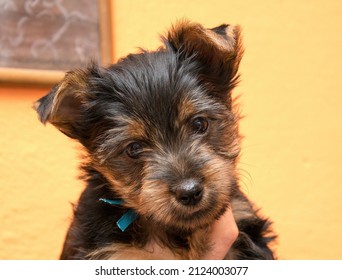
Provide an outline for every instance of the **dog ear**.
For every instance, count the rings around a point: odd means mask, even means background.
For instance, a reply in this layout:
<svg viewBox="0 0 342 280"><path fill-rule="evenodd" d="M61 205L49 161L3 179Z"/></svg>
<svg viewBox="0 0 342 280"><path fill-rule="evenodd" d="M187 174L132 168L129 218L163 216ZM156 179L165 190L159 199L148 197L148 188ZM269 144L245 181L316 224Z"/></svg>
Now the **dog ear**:
<svg viewBox="0 0 342 280"><path fill-rule="evenodd" d="M205 28L199 24L183 21L174 26L169 32L165 40L166 46L170 48L178 54L180 60L193 61L198 64L199 78L203 80L209 87L209 92L220 94L227 94L235 87L238 81L238 70L240 61L243 55L243 51L241 34L241 30L239 26L223 25L210 29Z"/></svg>
<svg viewBox="0 0 342 280"><path fill-rule="evenodd" d="M84 70L76 70L67 73L62 81L57 85L45 96L35 102L34 107L38 114L40 121L45 125L48 121L69 137L79 139L82 133L82 121L84 120L83 116L86 108L86 106L90 99L89 88L89 78L91 75L91 68Z"/></svg>

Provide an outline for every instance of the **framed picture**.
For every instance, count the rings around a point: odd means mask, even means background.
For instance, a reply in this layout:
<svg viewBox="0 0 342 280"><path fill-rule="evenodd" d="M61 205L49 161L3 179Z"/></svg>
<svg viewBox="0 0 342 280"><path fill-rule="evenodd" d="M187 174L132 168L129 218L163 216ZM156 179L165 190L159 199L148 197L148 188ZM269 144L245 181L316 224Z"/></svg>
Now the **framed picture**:
<svg viewBox="0 0 342 280"><path fill-rule="evenodd" d="M67 0L5 0L0 2L0 84L6 84L10 83L21 84L50 85L58 82L63 78L65 71L72 69L86 66L91 60L103 65L110 64L113 60L112 45L111 0Z"/></svg>

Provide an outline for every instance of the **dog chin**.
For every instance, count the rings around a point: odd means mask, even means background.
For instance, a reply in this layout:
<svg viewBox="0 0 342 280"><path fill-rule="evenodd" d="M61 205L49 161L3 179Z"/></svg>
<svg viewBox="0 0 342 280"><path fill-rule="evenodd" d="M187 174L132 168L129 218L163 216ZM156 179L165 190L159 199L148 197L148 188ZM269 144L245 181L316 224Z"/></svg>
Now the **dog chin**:
<svg viewBox="0 0 342 280"><path fill-rule="evenodd" d="M217 205L214 204L207 207L201 207L203 208L195 207L191 210L183 211L179 211L179 209L172 212L172 217L166 218L162 220L158 219L155 217L151 216L152 221L155 218L156 218L155 222L164 228L169 229L173 231L184 232L192 232L199 229L204 229L209 227L214 221L218 219L222 216L229 206L227 202L226 204L223 204L221 208L217 208Z"/></svg>

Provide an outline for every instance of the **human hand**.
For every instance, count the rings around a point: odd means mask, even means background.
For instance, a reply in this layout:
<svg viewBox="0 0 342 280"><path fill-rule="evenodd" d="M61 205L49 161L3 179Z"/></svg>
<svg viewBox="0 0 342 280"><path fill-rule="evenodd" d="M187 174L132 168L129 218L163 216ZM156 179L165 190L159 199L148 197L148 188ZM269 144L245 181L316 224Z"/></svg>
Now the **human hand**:
<svg viewBox="0 0 342 280"><path fill-rule="evenodd" d="M232 211L229 207L224 214L218 219L220 220L215 221L209 234L209 241L212 245L209 251L204 255L202 259L209 260L222 260L228 252L230 248L237 238L239 234L238 228L235 221Z"/></svg>

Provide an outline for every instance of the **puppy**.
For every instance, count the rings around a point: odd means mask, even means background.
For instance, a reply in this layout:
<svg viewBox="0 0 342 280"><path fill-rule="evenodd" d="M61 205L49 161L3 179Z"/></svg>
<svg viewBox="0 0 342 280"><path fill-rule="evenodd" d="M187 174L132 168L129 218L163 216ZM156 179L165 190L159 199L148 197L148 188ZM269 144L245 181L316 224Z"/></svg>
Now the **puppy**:
<svg viewBox="0 0 342 280"><path fill-rule="evenodd" d="M243 52L240 28L224 24L209 30L196 23L182 21L173 26L162 40L164 45L155 51L142 50L137 54L131 54L105 69L94 64L86 68L68 72L60 83L52 89L50 93L38 100L35 105L39 118L44 124L49 122L65 134L81 143L85 154L81 166L86 187L74 209L74 217L66 238L61 259L200 259L210 248L207 237L213 222L221 216L228 207L232 208L240 235L227 254L226 259L273 259L274 255L269 246L275 236L270 227L270 222L260 216L246 196L240 191L237 164L240 151L239 117L231 93L238 82L238 68ZM154 254L147 249L153 241L165 248L163 254Z"/></svg>

